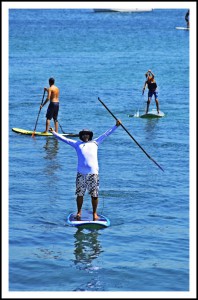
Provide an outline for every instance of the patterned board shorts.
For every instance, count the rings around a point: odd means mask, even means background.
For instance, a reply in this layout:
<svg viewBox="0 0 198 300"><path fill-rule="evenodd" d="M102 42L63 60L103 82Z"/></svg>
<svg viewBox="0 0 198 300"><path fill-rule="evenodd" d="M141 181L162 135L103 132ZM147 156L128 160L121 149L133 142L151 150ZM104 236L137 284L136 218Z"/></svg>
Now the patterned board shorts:
<svg viewBox="0 0 198 300"><path fill-rule="evenodd" d="M99 175L97 174L86 174L86 175L79 173L77 173L76 180L76 195L79 196L84 196L86 189L88 190L89 194L93 197L98 197L99 187Z"/></svg>

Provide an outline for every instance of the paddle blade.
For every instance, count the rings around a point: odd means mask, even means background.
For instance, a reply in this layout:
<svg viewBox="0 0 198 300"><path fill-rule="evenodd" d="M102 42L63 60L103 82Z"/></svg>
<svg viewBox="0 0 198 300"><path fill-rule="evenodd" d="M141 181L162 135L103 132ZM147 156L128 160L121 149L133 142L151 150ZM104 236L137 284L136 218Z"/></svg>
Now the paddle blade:
<svg viewBox="0 0 198 300"><path fill-rule="evenodd" d="M35 131L33 132L31 137L34 138L35 136Z"/></svg>

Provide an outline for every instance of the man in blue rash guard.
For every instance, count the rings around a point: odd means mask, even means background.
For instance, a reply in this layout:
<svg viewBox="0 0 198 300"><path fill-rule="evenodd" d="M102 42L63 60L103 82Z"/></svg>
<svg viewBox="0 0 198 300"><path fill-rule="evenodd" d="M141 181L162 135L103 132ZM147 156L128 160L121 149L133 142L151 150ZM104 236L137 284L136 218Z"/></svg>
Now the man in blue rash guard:
<svg viewBox="0 0 198 300"><path fill-rule="evenodd" d="M76 219L80 220L81 216L81 211L83 202L83 198L86 190L86 188L91 196L93 212L93 219L94 221L98 219L97 210L98 203L99 181L99 177L98 154L97 156L98 151L98 147L103 141L107 137L114 132L121 123L121 121L117 120L115 125L110 129L100 136L92 140L93 132L87 129L83 129L83 130L79 132L79 136L80 140L75 140L64 137L54 131L53 128L50 128L50 132L58 139L71 146L76 150L78 158L77 174L76 179L76 191L77 199L76 197L77 205L77 210Z"/></svg>

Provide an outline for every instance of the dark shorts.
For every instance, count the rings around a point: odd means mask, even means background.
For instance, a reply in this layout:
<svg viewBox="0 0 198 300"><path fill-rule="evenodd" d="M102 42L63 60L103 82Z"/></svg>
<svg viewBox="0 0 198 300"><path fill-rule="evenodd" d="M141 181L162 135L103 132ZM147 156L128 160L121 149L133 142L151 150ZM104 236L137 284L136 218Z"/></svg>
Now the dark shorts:
<svg viewBox="0 0 198 300"><path fill-rule="evenodd" d="M151 98L152 98L152 97L154 94L155 100L158 99L158 92L156 91L151 91L151 89L148 93L148 97Z"/></svg>
<svg viewBox="0 0 198 300"><path fill-rule="evenodd" d="M50 102L50 103L47 110L46 117L49 121L50 120L53 118L55 120L57 120L59 108L59 102Z"/></svg>

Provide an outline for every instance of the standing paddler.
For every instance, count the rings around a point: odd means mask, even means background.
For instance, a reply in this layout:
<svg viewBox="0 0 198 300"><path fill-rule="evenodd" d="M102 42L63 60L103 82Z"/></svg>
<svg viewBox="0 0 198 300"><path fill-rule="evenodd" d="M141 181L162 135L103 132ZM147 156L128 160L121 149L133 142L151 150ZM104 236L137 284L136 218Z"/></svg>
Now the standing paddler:
<svg viewBox="0 0 198 300"><path fill-rule="evenodd" d="M43 104L41 104L40 109L42 109L45 104L49 101L51 102L49 103L46 115L46 128L44 132L42 133L47 133L49 129L50 124L50 120L53 118L55 126L55 131L58 132L58 121L59 103L59 89L58 87L54 85L55 81L55 79L51 77L50 79L49 77L49 88L45 87L43 91L47 91L47 97Z"/></svg>
<svg viewBox="0 0 198 300"><path fill-rule="evenodd" d="M67 138L57 133L51 127L50 131L56 138L73 147L76 151L78 158L77 172L76 179L76 191L77 199L76 197L77 206L77 210L76 219L80 220L81 216L81 212L83 203L83 198L87 189L91 196L93 212L93 221L98 220L97 209L98 204L99 184L99 177L98 152L98 147L104 140L107 137L113 133L121 123L121 121L117 120L115 125L99 137L92 140L93 136L93 132L87 129L84 129L79 132L79 136L80 140L75 140Z"/></svg>

